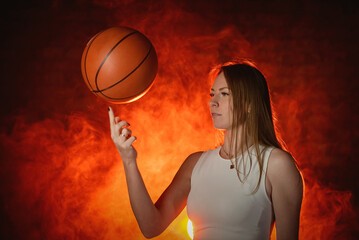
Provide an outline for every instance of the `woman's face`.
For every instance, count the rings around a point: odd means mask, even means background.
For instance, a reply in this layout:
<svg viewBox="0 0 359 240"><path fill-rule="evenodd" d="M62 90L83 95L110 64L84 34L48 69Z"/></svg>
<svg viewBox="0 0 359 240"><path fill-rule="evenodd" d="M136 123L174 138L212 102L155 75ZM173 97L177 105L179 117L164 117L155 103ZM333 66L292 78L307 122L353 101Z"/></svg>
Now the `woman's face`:
<svg viewBox="0 0 359 240"><path fill-rule="evenodd" d="M221 72L217 77L214 82L210 92L211 99L209 103L214 126L215 128L220 129L227 130L231 129L232 124L233 110L232 100L232 96L230 92L223 72Z"/></svg>

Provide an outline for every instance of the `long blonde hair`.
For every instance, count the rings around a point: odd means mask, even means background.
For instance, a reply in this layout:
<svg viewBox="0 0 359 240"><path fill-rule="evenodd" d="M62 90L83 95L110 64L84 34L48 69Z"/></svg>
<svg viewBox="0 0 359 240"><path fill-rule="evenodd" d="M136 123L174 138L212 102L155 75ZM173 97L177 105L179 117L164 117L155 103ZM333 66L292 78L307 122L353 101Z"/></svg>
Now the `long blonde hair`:
<svg viewBox="0 0 359 240"><path fill-rule="evenodd" d="M239 62L228 62L214 68L211 72L211 77L216 77L223 71L227 84L232 96L233 106L233 114L230 143L230 152L234 152L235 166L239 179L242 183L247 179L252 167L252 159L251 154L248 154L250 160L249 165L249 169L247 172L244 160L244 150L249 149L248 143L249 141L253 143L260 171L258 182L256 187L252 192L257 192L262 177L263 169L263 155L260 150L259 145L266 147L274 147L283 149L283 142L278 140L273 121L273 115L269 91L267 82L262 73L250 61L243 61ZM241 136L242 141L239 146L238 141L239 133L238 129L242 125L242 132Z"/></svg>

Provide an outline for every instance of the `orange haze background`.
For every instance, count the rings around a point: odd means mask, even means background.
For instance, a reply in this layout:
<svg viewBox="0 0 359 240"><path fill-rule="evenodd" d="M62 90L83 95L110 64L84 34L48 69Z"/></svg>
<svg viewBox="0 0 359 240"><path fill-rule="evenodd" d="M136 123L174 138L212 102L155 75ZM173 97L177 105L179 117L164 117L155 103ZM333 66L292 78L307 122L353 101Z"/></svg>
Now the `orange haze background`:
<svg viewBox="0 0 359 240"><path fill-rule="evenodd" d="M143 239L130 207L122 162L110 138L107 108L109 104L96 97L88 90L81 76L80 65L81 54L88 40L99 31L114 26L127 26L139 30L151 40L158 54L159 71L152 89L138 101L125 105L111 105L119 116L130 122L133 133L138 139L135 144L139 153L138 164L151 197L155 201L169 184L182 162L190 153L215 147L221 138L213 127L208 108L209 90L208 71L215 65L236 57L252 58L267 78L277 118L277 126L289 150L298 162L306 183L301 219L300 239L358 239L358 217L359 195L357 175L358 168L358 73L358 12L353 1L243 1L188 1L85 0L67 1L61 0L39 1L15 1L2 16L1 93L0 162L0 189L1 239L105 239ZM187 216L185 210L163 234L155 239L189 239L186 232Z"/></svg>

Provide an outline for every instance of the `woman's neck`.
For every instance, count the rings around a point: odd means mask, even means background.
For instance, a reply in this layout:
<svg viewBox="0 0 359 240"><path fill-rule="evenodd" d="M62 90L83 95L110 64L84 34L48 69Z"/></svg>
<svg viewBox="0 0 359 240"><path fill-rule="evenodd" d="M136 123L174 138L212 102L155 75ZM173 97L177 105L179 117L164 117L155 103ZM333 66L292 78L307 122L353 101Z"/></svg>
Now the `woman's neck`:
<svg viewBox="0 0 359 240"><path fill-rule="evenodd" d="M222 147L222 151L229 157L233 157L235 155L235 151L236 149L238 150L237 154L241 154L239 147L240 148L244 142L244 148L243 151L247 151L244 141L246 140L242 138L242 129L241 127L238 131L237 136L237 141L231 141L232 134L232 130L226 130L224 136L224 142ZM248 148L253 145L252 141L247 137L248 144ZM235 148L235 143L238 146L236 147ZM231 145L232 143L232 147Z"/></svg>

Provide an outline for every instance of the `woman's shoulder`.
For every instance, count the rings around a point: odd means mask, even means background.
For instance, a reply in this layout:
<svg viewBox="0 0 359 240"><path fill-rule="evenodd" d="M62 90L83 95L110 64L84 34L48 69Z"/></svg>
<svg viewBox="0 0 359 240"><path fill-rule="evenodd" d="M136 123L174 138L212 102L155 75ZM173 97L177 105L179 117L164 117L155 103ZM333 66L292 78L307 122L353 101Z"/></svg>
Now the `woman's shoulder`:
<svg viewBox="0 0 359 240"><path fill-rule="evenodd" d="M295 160L292 156L291 154L286 151L279 148L274 148L271 152L268 161L268 170L267 168L268 174L267 172L269 179L275 180L276 178L285 179L289 177L296 177L294 178L300 177L300 173L297 167Z"/></svg>
<svg viewBox="0 0 359 240"><path fill-rule="evenodd" d="M270 154L269 159L272 163L279 164L287 162L294 162L294 159L291 154L284 150L279 148L273 147L273 148Z"/></svg>
<svg viewBox="0 0 359 240"><path fill-rule="evenodd" d="M195 152L189 155L184 162L183 165L187 165L188 169L189 167L191 171L192 170L202 155L203 153L203 151L197 151L199 152Z"/></svg>
<svg viewBox="0 0 359 240"><path fill-rule="evenodd" d="M268 168L272 168L271 169L276 171L280 171L284 168L288 168L295 167L296 169L296 164L294 159L291 154L284 150L279 148L273 148L271 152L270 153L268 161Z"/></svg>
<svg viewBox="0 0 359 240"><path fill-rule="evenodd" d="M197 159L198 160L200 158L204 151L197 151L199 152L195 152L191 154L186 158L188 159Z"/></svg>
<svg viewBox="0 0 359 240"><path fill-rule="evenodd" d="M200 158L203 152L194 152L187 157L182 164L176 175L181 178L184 177L184 178L189 180L189 184L191 178L192 172L196 164Z"/></svg>

